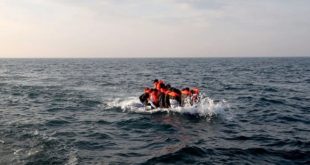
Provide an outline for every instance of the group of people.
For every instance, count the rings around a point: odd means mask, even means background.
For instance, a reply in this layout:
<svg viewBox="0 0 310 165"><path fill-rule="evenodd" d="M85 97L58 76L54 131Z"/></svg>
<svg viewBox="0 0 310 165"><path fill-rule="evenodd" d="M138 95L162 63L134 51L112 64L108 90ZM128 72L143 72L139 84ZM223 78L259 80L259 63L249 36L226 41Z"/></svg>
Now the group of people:
<svg viewBox="0 0 310 165"><path fill-rule="evenodd" d="M154 79L153 84L153 88L145 88L143 93L139 98L141 102L145 106L151 106L152 109L157 108L171 108L170 99L176 100L179 106L184 106L188 102L191 106L195 103L199 102L199 89L197 88L193 88L191 89L187 87L180 90L171 86L170 84L165 84L163 80Z"/></svg>

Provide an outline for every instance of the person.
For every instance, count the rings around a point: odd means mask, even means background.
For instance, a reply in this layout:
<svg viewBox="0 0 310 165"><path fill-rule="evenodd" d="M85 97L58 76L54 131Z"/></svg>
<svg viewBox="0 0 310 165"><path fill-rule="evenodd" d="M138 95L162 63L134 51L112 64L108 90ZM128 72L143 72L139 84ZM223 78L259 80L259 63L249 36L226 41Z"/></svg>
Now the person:
<svg viewBox="0 0 310 165"><path fill-rule="evenodd" d="M155 79L153 82L153 87L158 90L160 90L161 85L163 84L164 86L164 81L162 80Z"/></svg>
<svg viewBox="0 0 310 165"><path fill-rule="evenodd" d="M152 108L152 109L160 107L159 106L159 91L156 89L151 89L150 96L148 99L149 102Z"/></svg>
<svg viewBox="0 0 310 165"><path fill-rule="evenodd" d="M170 102L168 94L168 90L166 86L162 83L161 85L160 83L159 92L160 92L159 97L159 107L162 108L170 108Z"/></svg>
<svg viewBox="0 0 310 165"><path fill-rule="evenodd" d="M192 105L191 96L191 92L189 88L187 86L185 89L184 87L181 91L181 95L182 105L183 106L188 103L191 105Z"/></svg>
<svg viewBox="0 0 310 165"><path fill-rule="evenodd" d="M148 106L150 105L152 109L160 107L161 108L171 108L170 99L172 99L176 100L181 107L185 106L188 102L192 105L200 101L199 98L199 90L198 88L194 88L190 89L187 87L180 90L171 86L170 84L165 85L163 80L154 79L153 84L153 89L149 88L145 88L143 94L139 97L140 101L144 106Z"/></svg>
<svg viewBox="0 0 310 165"><path fill-rule="evenodd" d="M195 87L196 88L192 88L191 91L191 100L192 104L197 103L200 101L199 93L199 89Z"/></svg>
<svg viewBox="0 0 310 165"><path fill-rule="evenodd" d="M158 80L159 79L155 79L154 81L153 79L153 88L157 89L155 88L157 88Z"/></svg>
<svg viewBox="0 0 310 165"><path fill-rule="evenodd" d="M182 106L181 97L181 91L178 89L173 87L172 88L170 84L166 85L169 87L168 90L167 94L168 94L170 99L173 99L177 101L180 106Z"/></svg>
<svg viewBox="0 0 310 165"><path fill-rule="evenodd" d="M151 89L149 88L144 88L144 93L141 95L139 97L140 102L145 106L150 105L148 102L148 99L150 96Z"/></svg>

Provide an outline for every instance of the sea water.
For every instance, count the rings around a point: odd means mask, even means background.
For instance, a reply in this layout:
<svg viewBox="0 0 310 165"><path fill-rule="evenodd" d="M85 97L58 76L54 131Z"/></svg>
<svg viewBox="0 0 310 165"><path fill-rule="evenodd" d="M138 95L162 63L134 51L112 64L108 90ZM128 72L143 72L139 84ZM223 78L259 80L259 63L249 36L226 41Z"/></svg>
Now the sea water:
<svg viewBox="0 0 310 165"><path fill-rule="evenodd" d="M310 58L222 58L176 59L166 59L0 59L0 164L154 164L310 164ZM151 87L153 79L161 79L179 89L186 87L198 87L201 92L201 102L194 106L177 107L166 109L146 110L139 102L138 97L143 91L144 87Z"/></svg>

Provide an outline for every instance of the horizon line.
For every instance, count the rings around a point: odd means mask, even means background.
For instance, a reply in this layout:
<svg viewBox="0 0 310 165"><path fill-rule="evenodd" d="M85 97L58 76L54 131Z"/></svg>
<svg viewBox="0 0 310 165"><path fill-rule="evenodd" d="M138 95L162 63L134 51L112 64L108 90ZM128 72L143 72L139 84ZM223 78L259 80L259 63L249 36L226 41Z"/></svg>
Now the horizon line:
<svg viewBox="0 0 310 165"><path fill-rule="evenodd" d="M202 57L198 56L194 57L181 57L177 56L175 57L171 56L165 57L127 57L0 57L0 59L170 59L174 58L179 59L188 59L193 58L193 59L212 58L310 58L310 56L302 55L304 56L225 56L215 57L217 56Z"/></svg>

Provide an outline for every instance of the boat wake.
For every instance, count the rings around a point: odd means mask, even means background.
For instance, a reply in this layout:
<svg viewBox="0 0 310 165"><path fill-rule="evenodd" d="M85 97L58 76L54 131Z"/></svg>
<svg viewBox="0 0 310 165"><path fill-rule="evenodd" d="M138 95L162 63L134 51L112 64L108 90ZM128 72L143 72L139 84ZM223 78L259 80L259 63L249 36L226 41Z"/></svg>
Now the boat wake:
<svg viewBox="0 0 310 165"><path fill-rule="evenodd" d="M142 105L137 97L119 98L114 99L107 102L107 106L110 108L116 108L114 107L120 108L125 112L140 113L144 113L149 114L161 112L173 113L177 113L196 116L199 117L215 117L220 116L224 117L228 119L232 118L232 114L228 112L230 108L229 103L224 100L218 101L217 102L212 99L211 98L202 96L199 103L193 105L187 104L183 107L177 106L176 102L173 100L171 100L171 108L163 108L151 109L147 109Z"/></svg>

